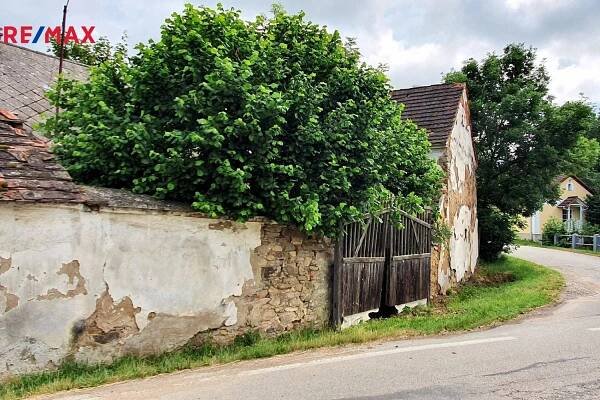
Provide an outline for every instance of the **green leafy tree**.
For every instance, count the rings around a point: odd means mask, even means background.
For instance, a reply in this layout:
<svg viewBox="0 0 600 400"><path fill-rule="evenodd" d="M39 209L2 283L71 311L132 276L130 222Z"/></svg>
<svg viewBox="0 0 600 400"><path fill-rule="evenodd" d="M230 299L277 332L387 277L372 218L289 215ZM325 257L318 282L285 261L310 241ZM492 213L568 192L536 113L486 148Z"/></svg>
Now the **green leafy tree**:
<svg viewBox="0 0 600 400"><path fill-rule="evenodd" d="M600 226L600 196L600 192L596 192L596 193L586 199L586 202L588 206L588 209L586 214L586 218L588 222L595 225ZM595 233L600 233L600 231L599 231Z"/></svg>
<svg viewBox="0 0 600 400"><path fill-rule="evenodd" d="M405 210L415 211L437 199L441 172L430 158L426 132L401 119L401 107L389 99L390 84L382 71L361 63L358 50L341 39L339 34L306 21L303 14L289 15L276 8L272 18L260 16L250 23L241 19L239 10L186 6L183 13L174 15L163 24L160 41L137 46L138 54L127 60L119 57L92 70L89 82L63 82L59 117L48 120L43 129L54 138L54 149L75 179L87 183L126 188L163 198L190 201L197 210L213 216L225 215L243 220L261 214L283 223L292 223L306 230L336 235L340 222L358 218L367 212L380 210L392 195ZM50 97L57 101L56 91Z"/></svg>
<svg viewBox="0 0 600 400"><path fill-rule="evenodd" d="M580 136L577 142L573 148L569 150L567 159L564 168L565 173L569 175L575 175L587 181L586 183L598 182L598 177L595 175L599 173L598 167L600 160L600 144L597 139L584 136Z"/></svg>
<svg viewBox="0 0 600 400"><path fill-rule="evenodd" d="M565 174L575 175L582 179L592 190L593 194L585 200L588 206L586 213L586 219L592 224L589 228L589 232L598 231L597 225L600 225L600 121L600 117L596 115L592 107L586 104L588 114L586 132L580 136L575 147L570 150L563 170Z"/></svg>
<svg viewBox="0 0 600 400"><path fill-rule="evenodd" d="M600 114L598 109L593 110L596 112L596 117L597 117L595 122L591 127L589 133L589 137L597 140L600 141Z"/></svg>
<svg viewBox="0 0 600 400"><path fill-rule="evenodd" d="M560 172L568 150L573 147L584 127L584 116L587 112L577 103L568 103L561 107L554 107L548 96L549 77L543 65L537 63L535 50L520 44L511 44L506 47L501 55L491 54L481 61L471 59L465 62L461 70L446 74L446 82L466 82L468 88L473 128L478 156L477 184L480 243L480 255L484 258L494 258L514 240L515 235L509 221L518 224L518 215L527 216L540 209L544 202L556 198L559 192L554 179Z"/></svg>
<svg viewBox="0 0 600 400"><path fill-rule="evenodd" d="M100 37L93 43L87 43L83 44L74 42L65 43L64 50L64 58L70 60L75 61L90 66L97 66L104 62L113 60L117 57L123 58L127 56L127 52L126 35L123 36L120 42L113 46L106 37ZM50 47L47 51L60 58L61 50L60 43L53 38L50 38Z"/></svg>
<svg viewBox="0 0 600 400"><path fill-rule="evenodd" d="M564 174L571 175L575 175L582 179L596 192L600 192L600 121L593 108L588 104L582 101L573 104L581 108L582 119L582 130L574 147L568 151L564 166L562 168Z"/></svg>

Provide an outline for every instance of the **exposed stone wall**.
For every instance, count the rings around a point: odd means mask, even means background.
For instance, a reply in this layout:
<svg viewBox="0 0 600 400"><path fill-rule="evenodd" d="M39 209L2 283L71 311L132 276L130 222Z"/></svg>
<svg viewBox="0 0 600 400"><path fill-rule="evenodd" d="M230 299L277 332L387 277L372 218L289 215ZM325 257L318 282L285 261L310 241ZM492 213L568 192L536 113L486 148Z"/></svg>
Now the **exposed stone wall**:
<svg viewBox="0 0 600 400"><path fill-rule="evenodd" d="M264 334L273 336L283 332L301 328L319 328L325 326L330 320L331 273L333 261L333 246L328 238L308 237L293 228L276 224L264 224L261 233L261 245L254 250L252 257L254 280L248 282L244 285L241 296L234 299L238 312L236 325L223 327L216 332L202 333L195 340L196 342L208 340L219 343L227 343L240 334L250 330L257 330Z"/></svg>
<svg viewBox="0 0 600 400"><path fill-rule="evenodd" d="M243 224L205 218L189 213L109 209L89 210L81 206L24 205L11 202L0 204L0 347L0 375L19 373L52 367L68 357L87 362L107 361L126 354L150 354L172 350L194 340L230 341L236 336L252 328L273 336L294 328L322 326L329 318L329 272L333 254L330 243L325 239L308 238L291 228L262 221L254 221Z"/></svg>
<svg viewBox="0 0 600 400"><path fill-rule="evenodd" d="M440 211L444 222L451 230L451 235L447 243L435 246L432 256L432 284L431 291L432 295L443 294L451 287L472 275L477 265L479 240L478 235L476 182L476 162L471 133L466 94L463 94L453 129L444 152L438 161L444 170L447 178L443 188L442 196L440 200Z"/></svg>

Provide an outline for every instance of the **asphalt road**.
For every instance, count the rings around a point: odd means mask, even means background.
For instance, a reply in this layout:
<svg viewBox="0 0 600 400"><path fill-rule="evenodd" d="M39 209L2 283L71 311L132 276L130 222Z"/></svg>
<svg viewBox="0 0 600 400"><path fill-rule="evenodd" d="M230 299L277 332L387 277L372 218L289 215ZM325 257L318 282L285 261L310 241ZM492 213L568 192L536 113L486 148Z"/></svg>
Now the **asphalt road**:
<svg viewBox="0 0 600 400"><path fill-rule="evenodd" d="M523 320L489 330L453 336L392 342L348 349L326 350L240 363L228 366L190 371L51 396L44 399L79 400L120 399L137 400L239 399L252 400L279 399L407 400L418 399L600 399L600 258L561 251L527 247L523 247L514 253L519 257L556 268L564 273L568 281L564 303L557 307L538 312Z"/></svg>

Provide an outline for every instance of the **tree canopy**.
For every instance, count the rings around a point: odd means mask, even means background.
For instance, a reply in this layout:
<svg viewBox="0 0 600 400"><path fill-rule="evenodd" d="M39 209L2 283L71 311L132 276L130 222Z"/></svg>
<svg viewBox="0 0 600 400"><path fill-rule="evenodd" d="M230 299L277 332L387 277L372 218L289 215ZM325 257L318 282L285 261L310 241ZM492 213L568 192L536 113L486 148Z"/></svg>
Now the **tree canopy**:
<svg viewBox="0 0 600 400"><path fill-rule="evenodd" d="M401 119L401 107L390 99L388 80L382 70L361 63L358 50L335 33L305 20L303 14L290 15L277 8L271 18L260 16L251 22L243 21L238 10L187 5L182 13L173 14L162 27L160 40L137 46L138 53L127 60L119 56L93 69L88 82L61 81L61 96L51 92L51 101L60 101L61 115L48 120L42 127L54 140L54 149L75 179L87 183L130 189L162 198L189 201L199 211L214 216L228 216L243 220L260 214L284 223L293 223L308 231L336 234L340 222L355 219L370 211L378 211L391 195L409 212L436 201L442 172L430 157L426 132Z"/></svg>
<svg viewBox="0 0 600 400"><path fill-rule="evenodd" d="M121 41L113 46L106 37L101 37L94 43L85 44L77 43L73 41L65 43L63 55L65 59L78 62L90 66L98 66L104 62L112 60L116 57L125 57L127 53L126 35L123 35ZM50 38L50 46L47 51L59 58L61 54L61 48L60 43L53 38Z"/></svg>
<svg viewBox="0 0 600 400"><path fill-rule="evenodd" d="M552 103L548 93L549 76L544 66L537 61L535 49L519 44L511 44L506 47L501 55L491 54L481 61L467 60L461 70L449 73L444 79L448 82L466 82L468 87L473 128L479 164L477 174L478 208L480 224L481 255L485 258L492 258L514 239L513 226L519 223L521 214L527 216L541 208L544 202L557 198L559 194L555 179L562 171L570 149L574 147L589 125L589 109L581 102L571 102L558 107Z"/></svg>
<svg viewBox="0 0 600 400"><path fill-rule="evenodd" d="M584 181L589 186L592 191L593 195L585 199L588 207L586 214L586 220L591 224L595 225L594 233L600 232L600 116L596 115L594 109L589 105L585 105L588 111L587 126L586 132L580 137L575 147L570 150L568 159L566 161L564 168L565 174L575 175Z"/></svg>

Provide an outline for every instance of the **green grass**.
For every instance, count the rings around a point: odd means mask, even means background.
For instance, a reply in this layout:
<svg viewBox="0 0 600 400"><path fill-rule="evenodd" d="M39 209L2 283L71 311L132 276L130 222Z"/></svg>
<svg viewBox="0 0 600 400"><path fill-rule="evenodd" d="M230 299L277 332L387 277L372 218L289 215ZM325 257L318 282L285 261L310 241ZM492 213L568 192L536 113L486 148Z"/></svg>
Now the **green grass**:
<svg viewBox="0 0 600 400"><path fill-rule="evenodd" d="M66 362L54 371L24 375L5 382L0 387L0 399L16 399L35 394L48 393L71 389L97 386L103 384L204 366L272 356L296 351L366 342L376 340L403 338L463 331L489 326L512 319L535 308L554 302L558 299L564 283L562 276L557 272L538 265L511 257L504 257L498 261L482 265L475 279L457 289L444 300L433 306L416 308L392 318L367 322L342 331L334 331L330 329L297 331L272 339L264 338L255 333L246 334L230 346L220 347L208 345L195 348L187 348L159 356L141 358L135 357L126 357L113 363L93 366Z"/></svg>
<svg viewBox="0 0 600 400"><path fill-rule="evenodd" d="M600 252L596 252L590 249L583 249L579 248L575 249L569 247L565 247L550 245L546 245L536 241L520 239L516 239L514 244L519 245L537 247L546 248L565 251L583 254L591 255L600 257Z"/></svg>

